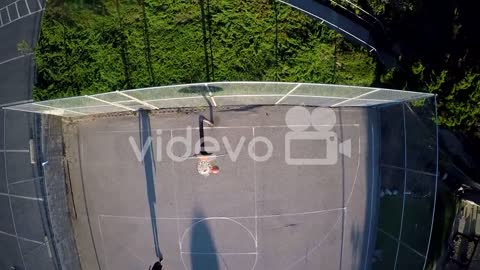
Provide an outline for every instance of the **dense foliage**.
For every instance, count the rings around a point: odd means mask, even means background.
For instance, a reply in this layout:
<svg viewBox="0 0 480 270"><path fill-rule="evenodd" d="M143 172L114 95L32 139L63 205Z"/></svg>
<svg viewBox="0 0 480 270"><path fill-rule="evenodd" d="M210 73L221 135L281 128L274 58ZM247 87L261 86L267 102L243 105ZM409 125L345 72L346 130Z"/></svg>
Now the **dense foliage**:
<svg viewBox="0 0 480 270"><path fill-rule="evenodd" d="M398 59L398 67L386 69L364 49L349 42L317 21L283 4L270 0L233 1L229 0L53 0L48 3L43 21L40 41L36 49L38 80L34 93L36 100L150 86L207 81L240 80L289 81L385 86L391 88L439 93L440 124L463 132L471 137L479 138L480 116L480 72L479 68L480 38L476 30L475 3L455 0L449 0L441 4L433 0L329 0L329 4L349 7L359 15L366 11L376 16L384 27L389 48Z"/></svg>
<svg viewBox="0 0 480 270"><path fill-rule="evenodd" d="M244 80L322 82L361 85L371 85L374 79L375 61L363 48L347 43L342 37L310 18L286 6L263 0L247 1L211 0L206 3L200 0L176 1L140 0L136 1L112 0L84 3L59 1L50 1L43 20L41 36L36 52L38 79L34 94L36 99L44 99L158 85L207 81ZM206 20L202 22L202 4ZM205 70L208 63L209 75ZM208 43L204 47L204 37Z"/></svg>
<svg viewBox="0 0 480 270"><path fill-rule="evenodd" d="M469 1L449 0L440 2L433 0L424 0L420 1L410 0L356 0L357 4L365 10L375 14L383 24L386 30L386 37L393 48L394 53L399 56L400 61L398 67L391 70L379 71L380 85L402 89L426 91L438 94L440 121L442 125L454 130L460 131L472 138L480 139L480 35L478 35L478 16L476 11L480 9L480 1Z"/></svg>

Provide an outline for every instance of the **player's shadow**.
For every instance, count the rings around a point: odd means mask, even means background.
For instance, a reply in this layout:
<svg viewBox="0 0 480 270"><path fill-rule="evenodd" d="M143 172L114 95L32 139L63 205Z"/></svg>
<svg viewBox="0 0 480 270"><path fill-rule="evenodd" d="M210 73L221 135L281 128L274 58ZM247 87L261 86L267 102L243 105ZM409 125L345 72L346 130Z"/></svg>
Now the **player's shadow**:
<svg viewBox="0 0 480 270"><path fill-rule="evenodd" d="M203 211L197 207L194 211L194 219L192 220L192 224L190 244L190 252L191 270L218 270L219 266L216 246L209 227L206 220L202 220L204 217Z"/></svg>

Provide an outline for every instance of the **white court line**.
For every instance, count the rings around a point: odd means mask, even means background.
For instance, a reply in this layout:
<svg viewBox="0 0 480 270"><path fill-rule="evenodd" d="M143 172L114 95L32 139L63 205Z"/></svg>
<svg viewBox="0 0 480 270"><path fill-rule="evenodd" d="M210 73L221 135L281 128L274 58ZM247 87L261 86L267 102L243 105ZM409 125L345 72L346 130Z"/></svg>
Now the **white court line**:
<svg viewBox="0 0 480 270"><path fill-rule="evenodd" d="M112 241L117 243L120 248L122 248L128 252L128 254L132 255L132 256L143 264L148 264L150 263L143 260L143 259L137 256L135 252L128 247L129 246L118 242L118 240L114 239ZM104 253L105 259L105 264L107 267L108 270L109 268L108 257L106 253ZM102 244L103 247L103 234L101 234ZM99 222L99 227L101 233L101 227Z"/></svg>
<svg viewBox="0 0 480 270"><path fill-rule="evenodd" d="M357 181L360 164L361 156L361 139L359 135L358 142L359 140L359 144L358 158L357 167L354 181L352 185L351 191L348 197L347 201L345 205L345 207L347 207L353 194L355 187Z"/></svg>
<svg viewBox="0 0 480 270"><path fill-rule="evenodd" d="M43 177L37 177L35 178L27 179L14 182L10 183L7 184L9 185L13 185L27 182L31 182L37 180L43 179Z"/></svg>
<svg viewBox="0 0 480 270"><path fill-rule="evenodd" d="M402 238L403 224L405 205L406 196L407 184L407 145L407 138L405 110L405 104L402 104L403 119L404 139L404 164L405 168L404 173L404 182L403 193L402 208L400 225L399 234L398 238L401 239ZM399 242L397 245L396 257L395 258L394 270L396 270L397 262L399 254L400 244Z"/></svg>
<svg viewBox="0 0 480 270"><path fill-rule="evenodd" d="M186 235L192 230L194 226L204 221L213 220L222 220L231 221L242 227L250 236L253 240L255 244L255 249L257 249L257 245L256 242L257 242L253 233L243 224L231 218L223 217L209 217L205 218L202 218L193 223L186 229L184 231L180 240L181 244L182 243ZM182 250L179 251L183 252Z"/></svg>
<svg viewBox="0 0 480 270"><path fill-rule="evenodd" d="M105 264L107 269L109 269L108 260L108 259L107 253L105 253L104 243L104 239L103 234L101 227L101 221L100 219L101 215L98 215L97 217L99 229L100 236L101 242L101 249L103 254L105 258Z"/></svg>
<svg viewBox="0 0 480 270"><path fill-rule="evenodd" d="M253 160L253 166L254 190L254 202L255 228L255 243L257 249L258 247L258 217L257 198L257 187L256 168L256 163L255 159L251 159ZM255 129L256 128L252 127L252 138L255 138ZM256 144L253 144L253 152L256 153Z"/></svg>
<svg viewBox="0 0 480 270"><path fill-rule="evenodd" d="M342 211L346 208L344 207L340 208L337 208L322 210L306 212L292 213L277 214L267 215L259 215L258 218L272 218L279 217L298 216L316 214L332 212L338 211ZM187 217L157 217L156 220L203 220L207 218ZM144 216L145 217L125 216L117 215L101 214L100 216L108 218L115 218L138 219L150 219L150 217ZM229 217L221 216L212 216L207 219L254 219L256 216L233 216Z"/></svg>
<svg viewBox="0 0 480 270"><path fill-rule="evenodd" d="M0 234L6 235L17 238L18 239L29 242L35 243L41 245L47 245L43 242L42 242L35 240L29 239L22 237L12 234L2 231L0 231Z"/></svg>
<svg viewBox="0 0 480 270"><path fill-rule="evenodd" d="M306 255L303 256L291 264L287 269L287 270L291 270L292 269L300 262L308 258L315 250L319 248L328 237L330 234L336 227L340 220L341 215L339 215L339 216L334 224L323 238L319 241L317 245L309 250Z"/></svg>
<svg viewBox="0 0 480 270"><path fill-rule="evenodd" d="M11 199L11 197L7 194L8 198L10 211L14 230L14 233L16 237L17 243L17 245L20 251L21 251L20 241L19 240L16 225L15 218L13 214L13 209ZM6 119L6 113L4 113L3 122L3 131L4 129L3 136L3 142L5 146L6 144L6 131L5 127ZM3 153L4 157L4 165L5 179L8 179L8 177L7 162L6 164L7 157L5 152ZM20 255L24 269L27 269L26 266L22 252L20 252ZM7 187L7 193L11 193L8 184Z"/></svg>
<svg viewBox="0 0 480 270"><path fill-rule="evenodd" d="M226 217L220 218L214 218L208 217L210 218L203 218L197 221L192 224L186 229L185 229L183 234L180 240L180 242L184 242L183 241L188 232L190 232L195 225L201 222L208 220L226 220L231 221L242 227L250 236L253 240L255 245L255 253L258 253L257 244L257 242L252 233L246 226L239 222L230 218L224 218ZM254 270L256 266L258 259L258 254L256 254L255 259L255 261L251 269L252 270ZM180 255L182 262L184 265L185 269L188 269L183 259L182 252L184 251L180 250Z"/></svg>
<svg viewBox="0 0 480 270"><path fill-rule="evenodd" d="M178 205L178 198L177 181L174 181L174 197L175 217L176 223L177 239L179 247L179 254L181 261L185 268L186 263L185 263L181 252L182 250L182 244L180 238L180 226L179 222ZM171 159L171 169L174 176L176 176L175 164ZM171 130L170 133L170 141L173 136L173 132ZM178 179L177 177L174 178Z"/></svg>
<svg viewBox="0 0 480 270"><path fill-rule="evenodd" d="M210 129L239 129L262 128L275 128L298 127L311 127L312 125L274 125L270 126L220 126L208 127L204 127L205 130ZM121 133L134 132L138 132L138 130L110 130L106 131L98 131L94 133ZM192 127L188 128L178 128L166 129L162 129L160 130L171 131L195 130L196 130L200 129L198 128L200 127ZM337 124L333 126L342 127L360 127L360 124ZM316 124L315 126L328 126L330 127L332 125L320 125ZM154 128L152 128L152 130L157 130Z"/></svg>
<svg viewBox="0 0 480 270"><path fill-rule="evenodd" d="M409 249L418 255L424 258L426 258L426 256L422 254L418 251L413 248L407 244L398 239L389 233L382 230L383 229L377 228L378 231L384 234L396 242L401 244L403 246Z"/></svg>
<svg viewBox="0 0 480 270"><path fill-rule="evenodd" d="M34 197L24 196L17 195L11 194L0 192L0 195L16 198L31 200L38 201L43 201L43 198Z"/></svg>
<svg viewBox="0 0 480 270"><path fill-rule="evenodd" d="M384 164L380 164L381 167L389 168L394 169L402 170L406 170L406 171L415 173L422 174L430 176L437 176L437 174L429 172L428 172L417 170L406 168L396 166L392 165Z"/></svg>

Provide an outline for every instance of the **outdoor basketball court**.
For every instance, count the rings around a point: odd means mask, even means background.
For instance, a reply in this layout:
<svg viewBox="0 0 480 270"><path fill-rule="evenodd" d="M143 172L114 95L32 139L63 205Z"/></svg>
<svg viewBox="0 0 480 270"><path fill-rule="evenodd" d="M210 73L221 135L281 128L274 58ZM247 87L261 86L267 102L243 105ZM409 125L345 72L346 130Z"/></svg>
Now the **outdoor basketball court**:
<svg viewBox="0 0 480 270"><path fill-rule="evenodd" d="M320 84L265 82L215 82L136 89L15 105L6 109L61 116L64 121L63 130L66 185L77 248L83 269L147 269L162 257L164 269L399 269L425 269L430 248L438 175L438 130L436 124L436 100L432 94L375 88ZM63 165L52 165L50 169L63 171ZM46 138L47 146L56 143Z"/></svg>
<svg viewBox="0 0 480 270"><path fill-rule="evenodd" d="M351 141L349 156L340 154L332 165L288 165L285 156L286 138L294 132L316 132L312 126L302 131L287 125L285 118L290 106L280 107L267 106L263 107L217 109L214 113L215 127L205 129L205 135L219 141L219 154L215 161L221 170L218 175L202 176L197 171L197 158L188 158L183 161L172 161L167 152L170 148L177 156L190 155L183 143L175 143L168 149L168 142L173 138L186 138L187 145L195 145L199 138L198 121L199 114L208 115L208 111L152 113L149 120L152 139L153 175L149 176L149 161L139 162L129 138L133 138L141 150L139 118L135 116L91 121L80 121L71 126L66 144L75 205L79 222L76 226L83 226L84 235L77 235L80 255L90 260L91 269L147 269L156 259L154 234L157 238L165 269L320 269L360 269L366 262L367 254L372 247L372 211L375 207L372 198L375 188L375 150L371 146L374 139L375 128L370 121L376 114L368 109L334 109L337 121L332 130L338 135L338 142ZM319 160L326 158L327 146L325 142L300 139L290 143L292 160L305 159ZM315 125L321 126L323 119L317 115ZM239 156L229 155L228 147ZM271 147L264 143L264 139L271 141ZM206 146L214 145L207 140ZM151 203L155 210L150 212ZM272 156L266 159L270 150Z"/></svg>

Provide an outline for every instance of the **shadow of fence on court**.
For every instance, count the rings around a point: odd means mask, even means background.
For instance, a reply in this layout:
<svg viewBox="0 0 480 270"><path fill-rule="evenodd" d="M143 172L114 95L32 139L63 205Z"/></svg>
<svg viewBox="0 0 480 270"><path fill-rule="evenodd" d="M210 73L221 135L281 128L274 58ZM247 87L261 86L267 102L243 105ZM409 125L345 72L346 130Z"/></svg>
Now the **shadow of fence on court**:
<svg viewBox="0 0 480 270"><path fill-rule="evenodd" d="M143 159L143 163L144 167L146 180L147 196L150 214L150 218L152 227L152 235L154 243L156 257L161 261L163 257L160 250L155 209L156 200L155 189L155 170L156 172L154 155L151 143L151 132L150 121L148 111L143 110L139 110L138 113L139 120L140 140L142 147L148 146L148 149L147 149Z"/></svg>

